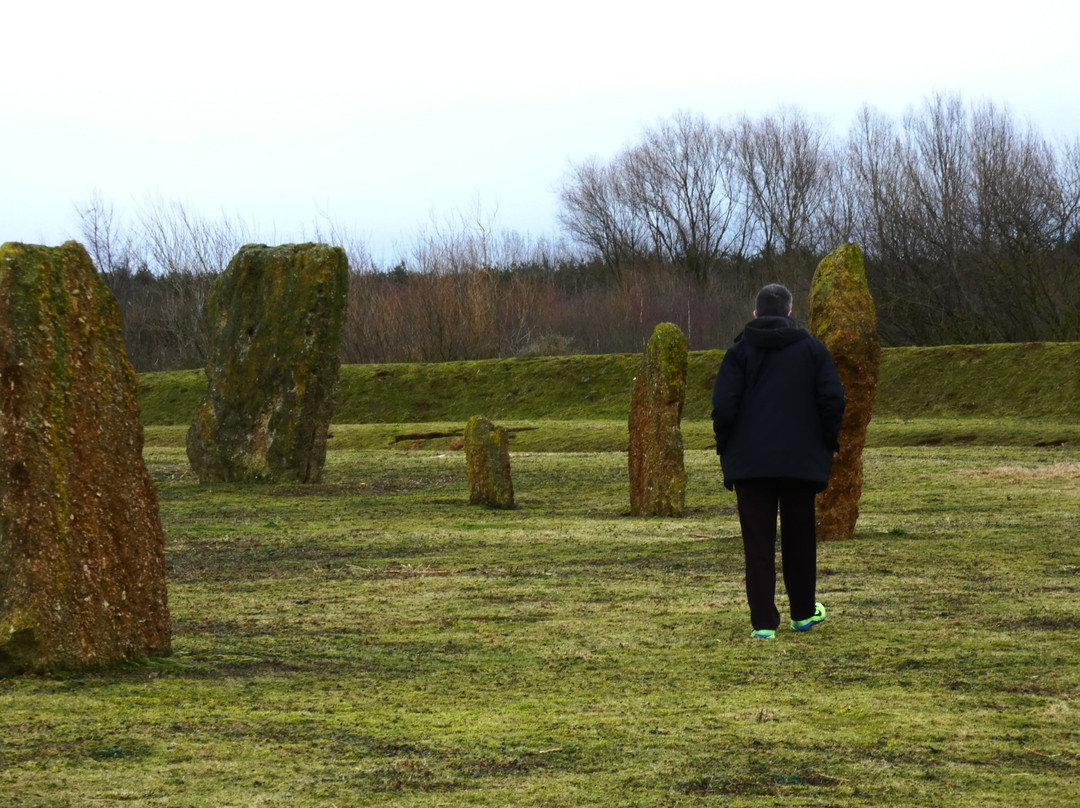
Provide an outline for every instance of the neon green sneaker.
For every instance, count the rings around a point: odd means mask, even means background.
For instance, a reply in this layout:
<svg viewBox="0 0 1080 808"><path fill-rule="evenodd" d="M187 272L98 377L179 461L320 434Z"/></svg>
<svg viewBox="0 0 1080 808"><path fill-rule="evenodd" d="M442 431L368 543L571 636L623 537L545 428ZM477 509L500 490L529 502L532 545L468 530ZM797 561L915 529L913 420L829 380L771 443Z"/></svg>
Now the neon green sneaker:
<svg viewBox="0 0 1080 808"><path fill-rule="evenodd" d="M815 605L815 611L814 615L807 619L796 621L791 621L791 628L796 631L808 631L814 626L826 620L826 610L822 603L818 602Z"/></svg>
<svg viewBox="0 0 1080 808"><path fill-rule="evenodd" d="M760 629L752 631L751 638L760 639L775 639L776 630Z"/></svg>

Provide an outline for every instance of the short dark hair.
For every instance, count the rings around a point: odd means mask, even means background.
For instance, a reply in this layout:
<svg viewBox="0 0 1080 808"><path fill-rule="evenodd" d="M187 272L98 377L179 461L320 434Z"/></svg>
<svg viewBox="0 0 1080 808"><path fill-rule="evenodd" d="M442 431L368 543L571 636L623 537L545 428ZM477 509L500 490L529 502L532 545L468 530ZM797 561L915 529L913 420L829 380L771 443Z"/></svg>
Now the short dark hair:
<svg viewBox="0 0 1080 808"><path fill-rule="evenodd" d="M758 316L788 316L792 310L792 294L787 288L780 284L768 284L760 290L757 296L755 309Z"/></svg>

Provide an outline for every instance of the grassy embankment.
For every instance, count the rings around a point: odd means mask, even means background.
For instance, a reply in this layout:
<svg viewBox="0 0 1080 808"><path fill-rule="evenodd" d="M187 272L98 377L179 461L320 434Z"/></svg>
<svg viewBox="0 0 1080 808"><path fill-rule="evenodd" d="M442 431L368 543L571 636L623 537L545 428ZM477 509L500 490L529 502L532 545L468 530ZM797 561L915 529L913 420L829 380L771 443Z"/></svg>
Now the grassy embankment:
<svg viewBox="0 0 1080 808"><path fill-rule="evenodd" d="M620 358L347 369L339 418L385 416L385 425L339 425L322 485L198 485L183 458L183 426L150 426L146 458L162 494L175 656L111 671L0 680L0 805L39 808L78 805L119 806L909 806L1070 808L1080 801L1080 477L1077 346L888 352L857 536L821 547L819 591L831 618L806 636L787 632L771 643L749 640L734 498L719 485L716 457L704 446L687 451L689 513L682 519L627 518L624 404L634 361ZM518 508L501 513L468 505L463 459L440 439L393 441L400 434L459 427L473 411L537 429L517 433L513 462ZM142 395L147 421L184 419L152 402L191 394L195 375L168 392L175 378L146 379ZM696 358L687 426L701 433L714 357ZM384 451L419 443L417 451Z"/></svg>
<svg viewBox="0 0 1080 808"><path fill-rule="evenodd" d="M513 437L517 451L586 451L625 450L627 412L639 355L534 358L447 363L343 366L331 448L375 448L415 446L420 438L401 440L402 435L461 431L471 415L482 414L506 426L526 428ZM1080 343L885 349L881 375L869 445L1057 443L1080 440ZM206 390L202 371L143 374L138 395L151 444L183 446L185 430ZM687 449L707 448L712 442L709 418L711 385L723 352L691 352L683 434ZM440 437L419 442L424 449L444 448L452 438Z"/></svg>

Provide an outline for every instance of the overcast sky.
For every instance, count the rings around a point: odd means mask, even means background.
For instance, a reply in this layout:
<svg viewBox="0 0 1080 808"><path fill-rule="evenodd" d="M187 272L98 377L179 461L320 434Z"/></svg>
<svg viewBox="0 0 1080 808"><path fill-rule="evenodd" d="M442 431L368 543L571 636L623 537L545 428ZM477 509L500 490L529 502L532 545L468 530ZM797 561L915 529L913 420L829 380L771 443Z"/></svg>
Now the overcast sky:
<svg viewBox="0 0 1080 808"><path fill-rule="evenodd" d="M237 2L233 0L54 2L6 2L0 21L0 240L56 244L78 234L74 208L97 192L120 212L134 212L150 198L174 199L209 217L224 211L255 226L263 241L300 240L327 220L366 241L380 266L405 254L419 231L460 211L497 212L496 226L536 237L557 236L555 187L571 162L612 156L649 126L683 109L716 120L760 115L791 104L845 132L863 103L897 118L935 92L959 93L969 102L990 99L1050 138L1080 137L1080 4L1077 0L852 2L840 0L606 2L549 0L540 4L467 0Z"/></svg>

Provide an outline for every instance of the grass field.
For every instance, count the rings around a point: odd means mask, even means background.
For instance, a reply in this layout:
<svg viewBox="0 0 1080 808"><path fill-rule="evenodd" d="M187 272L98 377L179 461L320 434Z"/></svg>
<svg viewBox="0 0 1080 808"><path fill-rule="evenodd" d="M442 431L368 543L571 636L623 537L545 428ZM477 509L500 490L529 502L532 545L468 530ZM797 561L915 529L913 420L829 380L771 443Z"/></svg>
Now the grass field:
<svg viewBox="0 0 1080 808"><path fill-rule="evenodd" d="M1080 801L1080 433L1068 368L1075 350L1021 347L952 356L952 373L937 354L893 354L866 454L866 483L856 538L819 548L819 597L830 609L827 622L804 635L784 630L773 643L750 640L734 496L723 489L707 423L700 414L685 421L688 514L678 519L629 518L625 414L605 414L607 391L594 385L596 410L575 418L553 406L570 395L564 362L532 400L521 391L518 408L490 414L515 427L512 461L517 509L497 512L469 505L463 454L447 448L464 421L429 404L439 387L430 367L394 367L399 387L365 423L336 423L322 484L197 484L182 448L192 377L151 375L140 392L148 422L145 457L161 493L175 654L113 670L0 679L0 807L86 806L236 807L253 806L888 806L1074 808ZM476 381L477 371L519 372L461 365L463 408L503 399ZM1014 411L1023 389L1035 404ZM1043 359L1017 366L1024 351ZM615 378L590 365L591 379Z"/></svg>
<svg viewBox="0 0 1080 808"><path fill-rule="evenodd" d="M821 547L819 596L829 606L829 621L804 636L786 632L771 644L749 640L734 500L720 485L715 455L705 449L687 452L689 514L683 519L628 518L625 454L618 452L517 452L512 456L518 509L502 513L468 505L463 456L440 450L337 449L321 485L198 485L178 445L150 445L145 454L162 493L175 656L113 671L0 680L0 804L8 806L729 806L1075 806L1080 798L1080 453L1067 447L887 446L868 450L863 510L856 539Z"/></svg>

